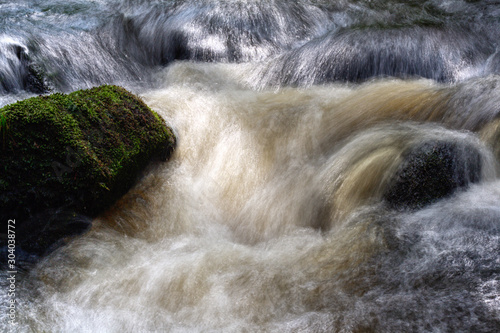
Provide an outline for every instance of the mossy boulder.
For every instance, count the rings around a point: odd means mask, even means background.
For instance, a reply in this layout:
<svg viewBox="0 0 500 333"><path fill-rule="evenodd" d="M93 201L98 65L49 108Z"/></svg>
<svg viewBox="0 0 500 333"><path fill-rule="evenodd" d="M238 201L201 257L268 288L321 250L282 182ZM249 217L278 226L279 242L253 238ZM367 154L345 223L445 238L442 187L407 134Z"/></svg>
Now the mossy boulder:
<svg viewBox="0 0 500 333"><path fill-rule="evenodd" d="M481 181L482 165L482 159L480 151L473 145L466 142L444 141L438 140L436 141L424 142L406 151L403 156L404 160L389 185L384 197L389 206L396 209L418 209L435 202L442 198L449 196L458 190L467 188L471 184Z"/></svg>
<svg viewBox="0 0 500 333"><path fill-rule="evenodd" d="M7 219L16 219L16 242L26 249L36 252L42 252L59 239L72 233L79 232L86 227L88 219L81 217L94 217L109 207L133 185L141 171L154 159L167 160L175 145L175 137L164 121L141 100L121 87L105 85L97 88L77 91L67 95L58 93L47 96L35 97L6 106L0 110L0 215L3 233L7 232Z"/></svg>

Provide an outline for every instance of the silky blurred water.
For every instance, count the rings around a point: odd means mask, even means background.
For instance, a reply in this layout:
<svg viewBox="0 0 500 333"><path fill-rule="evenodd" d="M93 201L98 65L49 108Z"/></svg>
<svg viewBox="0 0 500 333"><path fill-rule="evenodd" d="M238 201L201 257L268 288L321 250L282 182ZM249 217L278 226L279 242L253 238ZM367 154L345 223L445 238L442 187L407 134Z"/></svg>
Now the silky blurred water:
<svg viewBox="0 0 500 333"><path fill-rule="evenodd" d="M92 229L17 274L17 325L8 324L8 312L0 312L0 330L7 332L490 332L500 331L500 184L498 180L500 149L500 98L497 47L500 7L493 1L247 1L198 0L184 1L0 1L0 105L42 93L67 92L107 83L121 85L139 95L173 127L179 144L170 162L151 165L139 183L112 208L93 221ZM0 299L7 305L7 286L0 286ZM9 275L1 272L2 284Z"/></svg>

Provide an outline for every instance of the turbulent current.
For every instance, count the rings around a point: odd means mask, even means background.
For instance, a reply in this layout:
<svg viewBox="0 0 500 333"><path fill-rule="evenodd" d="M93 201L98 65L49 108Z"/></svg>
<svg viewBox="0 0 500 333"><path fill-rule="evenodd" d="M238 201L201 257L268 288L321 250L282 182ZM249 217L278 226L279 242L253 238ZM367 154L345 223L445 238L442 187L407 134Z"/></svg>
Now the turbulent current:
<svg viewBox="0 0 500 333"><path fill-rule="evenodd" d="M15 332L500 332L500 53L500 5L497 1L297 0L121 0L0 0L0 105L43 93L72 91L107 83L121 85L139 95L171 125L178 138L178 146L170 162L150 165L137 185L108 211L92 221L92 228L36 262L26 257L25 268L16 275L16 325L8 323L8 270L0 272L0 331Z"/></svg>

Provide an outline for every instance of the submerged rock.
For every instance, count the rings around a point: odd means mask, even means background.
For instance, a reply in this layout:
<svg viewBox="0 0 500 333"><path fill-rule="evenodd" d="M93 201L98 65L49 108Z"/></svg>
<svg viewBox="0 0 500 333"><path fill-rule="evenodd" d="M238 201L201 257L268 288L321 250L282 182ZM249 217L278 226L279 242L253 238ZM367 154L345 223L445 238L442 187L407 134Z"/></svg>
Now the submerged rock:
<svg viewBox="0 0 500 333"><path fill-rule="evenodd" d="M92 89L77 91L68 95L56 94L31 98L0 109L0 216L3 234L7 232L7 220L16 219L16 242L29 251L41 253L63 237L86 229L90 222L89 218L94 217L110 206L132 186L143 169L154 159L167 160L175 145L175 137L161 118L138 98L124 89L116 86L103 86Z"/></svg>
<svg viewBox="0 0 500 333"><path fill-rule="evenodd" d="M394 208L405 208L414 209L421 208L438 200L453 194L456 190L467 187L472 183L478 182L481 178L482 162L481 153L471 144L449 141L432 141L420 144L405 153L404 160L396 173L385 194L384 198L389 205Z"/></svg>

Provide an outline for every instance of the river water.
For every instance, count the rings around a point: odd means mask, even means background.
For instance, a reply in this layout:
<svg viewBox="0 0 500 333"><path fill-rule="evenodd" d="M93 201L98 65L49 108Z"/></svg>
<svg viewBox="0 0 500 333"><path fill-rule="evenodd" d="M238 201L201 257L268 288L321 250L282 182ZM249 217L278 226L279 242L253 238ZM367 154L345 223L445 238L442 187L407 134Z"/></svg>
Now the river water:
<svg viewBox="0 0 500 333"><path fill-rule="evenodd" d="M184 1L138 0L15 0L0 0L0 105L45 92L68 92L107 83L119 84L139 95L171 125L178 138L178 147L169 163L152 165L138 184L110 210L94 220L91 230L55 251L16 277L16 325L9 324L6 305L0 313L0 332L500 332L500 182L498 178L500 149L500 57L497 49L500 38L500 3L495 1L269 0L188 0ZM9 299L6 271L1 273L0 299L6 304Z"/></svg>

